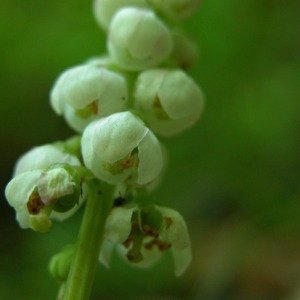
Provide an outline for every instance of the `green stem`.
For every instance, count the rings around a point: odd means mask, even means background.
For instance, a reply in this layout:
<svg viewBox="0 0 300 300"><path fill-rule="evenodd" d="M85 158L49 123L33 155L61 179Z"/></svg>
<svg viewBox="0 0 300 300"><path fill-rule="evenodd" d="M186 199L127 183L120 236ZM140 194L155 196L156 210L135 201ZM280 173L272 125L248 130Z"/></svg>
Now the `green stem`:
<svg viewBox="0 0 300 300"><path fill-rule="evenodd" d="M113 195L114 187L102 182L100 187L96 182L90 182L89 187L89 192L84 214L77 242L74 258L72 262L66 285L64 300L85 300L89 299L92 288L100 250L103 239L104 230L106 218L112 206Z"/></svg>

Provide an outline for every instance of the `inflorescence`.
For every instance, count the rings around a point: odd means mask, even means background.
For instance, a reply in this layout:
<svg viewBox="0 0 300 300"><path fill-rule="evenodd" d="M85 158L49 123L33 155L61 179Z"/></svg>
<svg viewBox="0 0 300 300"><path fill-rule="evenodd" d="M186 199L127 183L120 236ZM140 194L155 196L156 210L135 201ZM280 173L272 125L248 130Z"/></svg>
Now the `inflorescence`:
<svg viewBox="0 0 300 300"><path fill-rule="evenodd" d="M63 72L55 82L50 94L50 104L56 113L63 116L67 124L78 133L75 137L63 141L36 147L26 153L17 161L12 179L8 184L5 191L8 202L16 211L16 218L22 228L30 228L39 232L48 232L52 225L52 219L64 220L74 214L85 201L89 201L89 181L105 182L115 187L115 201L107 218L104 235L104 240L99 257L100 262L109 267L113 245L117 247L119 252L128 262L141 267L148 267L158 260L165 251L171 250L175 263L175 274L180 275L185 271L191 260L190 240L185 221L176 210L156 205L150 193L162 180L162 175L166 162L166 150L159 141L159 137L171 137L181 133L193 126L201 115L204 105L204 98L201 88L185 71L194 63L197 52L194 44L179 26L180 22L191 15L199 4L199 0L95 0L93 8L95 18L100 27L107 33L107 53L102 56L91 58L84 63L70 68Z"/></svg>

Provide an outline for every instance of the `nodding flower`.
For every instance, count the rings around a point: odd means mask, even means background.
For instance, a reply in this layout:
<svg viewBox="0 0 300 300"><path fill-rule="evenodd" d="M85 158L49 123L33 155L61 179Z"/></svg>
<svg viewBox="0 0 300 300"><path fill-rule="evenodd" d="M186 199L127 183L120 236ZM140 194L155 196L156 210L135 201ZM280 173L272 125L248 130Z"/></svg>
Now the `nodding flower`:
<svg viewBox="0 0 300 300"><path fill-rule="evenodd" d="M16 164L15 169L14 176L5 188L5 193L8 203L16 210L16 218L21 228L31 228L36 231L42 232L46 232L50 230L52 223L50 217L59 220L63 220L69 217L76 211L83 201L82 195L82 186L81 179L75 168L81 166L80 162L77 157L66 153L59 147L50 144L34 148L20 157Z"/></svg>
<svg viewBox="0 0 300 300"><path fill-rule="evenodd" d="M131 7L126 7L119 10L114 16L110 24L107 44L109 52L112 58L119 67L126 70L137 71L158 65L169 57L173 48L173 41L171 32L165 24L150 10Z"/></svg>
<svg viewBox="0 0 300 300"><path fill-rule="evenodd" d="M163 166L163 158L161 146L157 138L144 124L140 119L128 111L113 114L108 117L101 119L90 124L85 130L82 137L82 152L84 163L94 174L98 178L111 184L119 184L124 182L130 185L137 186L147 185L155 180L159 176Z"/></svg>
<svg viewBox="0 0 300 300"><path fill-rule="evenodd" d="M191 127L197 122L204 108L204 97L200 88L184 71L177 69L150 69L140 73L137 79L134 93L135 101L135 107L142 116L149 127L153 132L163 136L172 136L182 132Z"/></svg>
<svg viewBox="0 0 300 300"><path fill-rule="evenodd" d="M50 103L57 114L63 115L67 123L76 131L82 132L88 124L95 120L113 113L125 110L127 105L128 93L127 84L125 79L122 75L103 66L98 66L94 64L89 63L73 67L65 71L59 76L52 89L50 97Z"/></svg>
<svg viewBox="0 0 300 300"><path fill-rule="evenodd" d="M174 259L175 276L179 276L183 274L191 262L191 255L190 240L186 224L182 216L176 211L170 208L155 205L150 209L144 211L137 206L129 204L119 207L114 207L111 212L106 222L105 235L105 239L99 257L100 262L109 268L113 247L117 246L119 252L124 259L131 264L141 268L146 268L151 266L159 260L164 252L171 251Z"/></svg>

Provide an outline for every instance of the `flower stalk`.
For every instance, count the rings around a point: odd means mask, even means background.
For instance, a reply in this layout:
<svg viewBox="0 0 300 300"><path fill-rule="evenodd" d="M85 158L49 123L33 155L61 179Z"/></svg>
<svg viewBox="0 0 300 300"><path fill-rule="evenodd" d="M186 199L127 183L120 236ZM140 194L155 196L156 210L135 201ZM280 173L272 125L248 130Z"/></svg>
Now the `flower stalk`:
<svg viewBox="0 0 300 300"><path fill-rule="evenodd" d="M71 266L65 289L64 300L76 300L89 299L92 288L100 250L102 244L106 219L111 207L112 207L114 187L108 184L101 182L101 184L95 181L89 184L88 198L86 202L85 210L80 229L74 256Z"/></svg>

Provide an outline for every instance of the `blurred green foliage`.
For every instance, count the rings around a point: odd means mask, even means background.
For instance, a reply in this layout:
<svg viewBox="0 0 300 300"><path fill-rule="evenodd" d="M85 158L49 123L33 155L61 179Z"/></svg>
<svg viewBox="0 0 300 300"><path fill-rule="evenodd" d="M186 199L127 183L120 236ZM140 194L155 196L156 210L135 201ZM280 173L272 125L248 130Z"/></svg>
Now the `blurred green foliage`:
<svg viewBox="0 0 300 300"><path fill-rule="evenodd" d="M92 299L300 299L300 184L300 149L299 128L300 122L299 83L300 75L299 0L244 0L204 1L198 12L184 24L199 46L201 53L199 61L191 73L204 90L207 100L206 110L200 123L187 133L172 139L163 141L170 151L170 163L165 180L156 194L159 203L180 210L185 217L192 235L194 258L193 265L181 279L173 277L172 261L169 256L151 270L142 271L129 267L116 257L109 271L99 266ZM78 1L38 1L2 0L0 4L1 98L1 190L9 180L17 156L34 146L69 137L73 133L51 109L48 103L49 90L58 74L67 68L105 51L105 37L92 18L91 3ZM67 243L75 241L81 214L64 223L57 223L49 234L43 235L20 229L14 219L14 212L1 197L1 242L0 299L54 299L59 285L48 275L47 264L51 256Z"/></svg>

